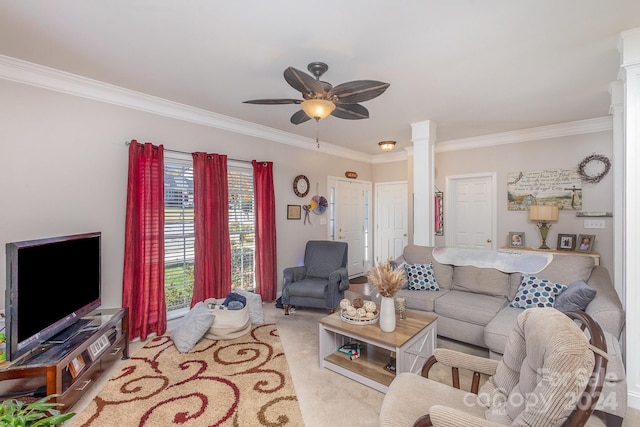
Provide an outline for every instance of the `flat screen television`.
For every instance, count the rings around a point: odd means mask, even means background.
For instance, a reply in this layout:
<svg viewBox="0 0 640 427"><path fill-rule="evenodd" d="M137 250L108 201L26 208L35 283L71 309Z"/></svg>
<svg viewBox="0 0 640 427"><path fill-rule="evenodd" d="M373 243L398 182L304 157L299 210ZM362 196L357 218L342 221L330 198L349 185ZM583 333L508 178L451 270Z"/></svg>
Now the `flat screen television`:
<svg viewBox="0 0 640 427"><path fill-rule="evenodd" d="M7 283L5 302L6 324L7 360L14 360L34 348L59 334L66 335L73 330L73 325L85 315L101 305L101 232L90 233L11 243L6 243Z"/></svg>

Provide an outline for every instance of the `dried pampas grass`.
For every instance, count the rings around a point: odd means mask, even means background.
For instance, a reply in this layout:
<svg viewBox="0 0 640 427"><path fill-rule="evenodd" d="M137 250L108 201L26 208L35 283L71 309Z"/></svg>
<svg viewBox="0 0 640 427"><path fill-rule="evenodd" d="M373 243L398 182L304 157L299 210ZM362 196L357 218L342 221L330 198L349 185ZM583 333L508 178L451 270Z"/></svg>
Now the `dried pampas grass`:
<svg viewBox="0 0 640 427"><path fill-rule="evenodd" d="M368 274L368 282L377 289L378 294L383 297L394 297L397 293L402 285L406 282L402 269L393 269L389 261L373 266Z"/></svg>

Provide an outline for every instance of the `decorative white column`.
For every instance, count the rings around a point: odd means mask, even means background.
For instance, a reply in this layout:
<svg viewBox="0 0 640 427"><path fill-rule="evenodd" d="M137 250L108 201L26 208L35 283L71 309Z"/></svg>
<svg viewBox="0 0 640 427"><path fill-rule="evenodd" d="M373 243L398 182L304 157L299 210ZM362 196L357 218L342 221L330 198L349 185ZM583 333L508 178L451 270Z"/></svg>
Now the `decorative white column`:
<svg viewBox="0 0 640 427"><path fill-rule="evenodd" d="M638 169L640 162L640 27L622 33L620 46L621 56L621 76L625 83L624 90L624 182L623 190L624 204L622 235L615 235L615 239L622 239L624 251L623 266L623 286L625 295L626 331L626 362L629 406L640 410L640 342L635 335L640 328L640 263L640 246L638 239L640 232L640 176Z"/></svg>
<svg viewBox="0 0 640 427"><path fill-rule="evenodd" d="M411 124L412 128L413 156L413 217L414 231L413 242L417 245L432 246L434 242L434 148L436 137L436 130L437 126L435 122L429 120Z"/></svg>

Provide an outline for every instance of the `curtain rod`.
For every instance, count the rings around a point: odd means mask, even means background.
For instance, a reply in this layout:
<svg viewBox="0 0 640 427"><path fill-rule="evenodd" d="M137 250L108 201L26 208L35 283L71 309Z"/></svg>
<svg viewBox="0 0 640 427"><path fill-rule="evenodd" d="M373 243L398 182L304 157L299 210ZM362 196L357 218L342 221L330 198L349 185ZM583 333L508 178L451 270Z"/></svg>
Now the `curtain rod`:
<svg viewBox="0 0 640 427"><path fill-rule="evenodd" d="M187 155L191 156L193 154L188 152L170 149L165 149L163 150L171 153ZM243 160L238 159L228 158L228 160L243 163L252 164L252 162L251 161ZM125 141L125 145L128 146L131 144L131 141Z"/></svg>

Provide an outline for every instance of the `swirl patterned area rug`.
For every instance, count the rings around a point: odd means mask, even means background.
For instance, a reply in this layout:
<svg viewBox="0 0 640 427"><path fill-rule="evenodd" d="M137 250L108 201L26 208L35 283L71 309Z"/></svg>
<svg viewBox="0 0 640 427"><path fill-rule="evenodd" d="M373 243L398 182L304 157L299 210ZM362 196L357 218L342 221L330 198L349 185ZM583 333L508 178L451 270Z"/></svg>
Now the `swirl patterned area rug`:
<svg viewBox="0 0 640 427"><path fill-rule="evenodd" d="M158 337L149 342L128 361L123 366L98 394L85 410L72 419L74 427L182 426L186 427L223 426L304 426L289 369L275 325L267 324L253 327L251 332L238 339L225 341L202 340L188 353L180 354L168 335Z"/></svg>

